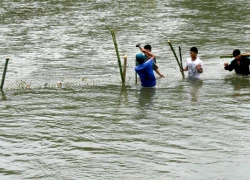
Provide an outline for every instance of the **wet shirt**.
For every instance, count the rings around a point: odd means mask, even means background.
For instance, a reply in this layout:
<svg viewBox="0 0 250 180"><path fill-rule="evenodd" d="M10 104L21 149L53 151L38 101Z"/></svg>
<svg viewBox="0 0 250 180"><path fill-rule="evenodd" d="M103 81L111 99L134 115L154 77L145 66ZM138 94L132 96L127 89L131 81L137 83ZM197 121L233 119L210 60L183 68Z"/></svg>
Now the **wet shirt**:
<svg viewBox="0 0 250 180"><path fill-rule="evenodd" d="M230 71L235 70L236 73L240 75L249 75L250 73L249 71L250 59L249 59L245 57L241 56L240 63L239 65L236 59L235 59L232 61L231 62L228 66L224 67L225 70L229 70Z"/></svg>
<svg viewBox="0 0 250 180"><path fill-rule="evenodd" d="M197 56L196 60L192 61L192 60L191 58L187 58L186 65L188 68L188 77L191 78L198 78L196 79L200 78L200 74L197 70L196 68L198 64L199 65L200 63L201 67L203 67L203 63Z"/></svg>
<svg viewBox="0 0 250 180"><path fill-rule="evenodd" d="M139 76L141 81L141 85L144 87L152 87L156 85L156 81L152 67L154 62L153 60L149 60L147 61L142 64L138 65L135 69L135 70Z"/></svg>

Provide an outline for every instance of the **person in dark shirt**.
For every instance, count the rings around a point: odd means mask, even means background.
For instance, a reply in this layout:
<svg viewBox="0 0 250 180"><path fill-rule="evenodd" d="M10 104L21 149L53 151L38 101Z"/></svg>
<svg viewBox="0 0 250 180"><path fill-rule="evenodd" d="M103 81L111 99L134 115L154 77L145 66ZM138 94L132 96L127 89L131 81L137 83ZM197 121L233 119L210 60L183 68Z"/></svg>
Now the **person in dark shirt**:
<svg viewBox="0 0 250 180"><path fill-rule="evenodd" d="M248 75L250 74L249 67L250 63L250 59L246 58L248 57L241 56L240 50L239 49L235 49L233 52L233 55L235 58L230 64L226 63L224 63L224 68L225 70L229 70L230 71L235 70L236 74L241 75Z"/></svg>
<svg viewBox="0 0 250 180"><path fill-rule="evenodd" d="M161 77L165 77L164 76L160 71L158 65L156 65L156 58L154 58L153 70ZM150 52L151 52L152 48L151 45L148 44L144 46L144 49ZM151 58L146 55L148 54L145 54L147 60Z"/></svg>

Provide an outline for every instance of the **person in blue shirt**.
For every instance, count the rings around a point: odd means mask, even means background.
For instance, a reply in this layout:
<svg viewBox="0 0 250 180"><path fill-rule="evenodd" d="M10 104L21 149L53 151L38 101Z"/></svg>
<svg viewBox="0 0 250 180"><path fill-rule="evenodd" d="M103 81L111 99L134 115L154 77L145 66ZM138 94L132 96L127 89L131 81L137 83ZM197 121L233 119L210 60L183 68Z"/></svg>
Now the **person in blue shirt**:
<svg viewBox="0 0 250 180"><path fill-rule="evenodd" d="M156 79L154 75L153 68L152 69L154 62L155 56L150 52L146 50L145 49L140 47L141 50L144 54L140 53L138 54L136 54L136 60L138 64L135 68L136 73L139 75L141 82L141 86L144 87L154 87L156 84ZM143 55L146 54L148 58L149 56L149 60L145 61L145 55Z"/></svg>

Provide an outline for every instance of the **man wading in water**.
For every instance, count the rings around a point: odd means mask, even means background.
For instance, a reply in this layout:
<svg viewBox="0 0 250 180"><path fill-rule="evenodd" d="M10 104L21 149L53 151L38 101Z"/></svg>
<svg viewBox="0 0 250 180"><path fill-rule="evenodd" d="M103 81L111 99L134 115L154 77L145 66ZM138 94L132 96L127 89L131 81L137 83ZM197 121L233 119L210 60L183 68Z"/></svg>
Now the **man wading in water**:
<svg viewBox="0 0 250 180"><path fill-rule="evenodd" d="M154 75L153 68L152 69L154 62L155 56L150 52L146 50L145 49L138 46L140 49L144 54L141 53L137 54L136 55L136 62L139 64L135 68L136 73L139 75L141 82L141 86L144 87L154 87L156 84L156 79ZM144 53L150 59L146 61Z"/></svg>
<svg viewBox="0 0 250 180"><path fill-rule="evenodd" d="M233 55L235 58L230 64L226 63L224 63L224 68L225 70L229 70L230 71L235 70L235 73L239 75L249 75L250 73L249 71L250 59L246 58L248 57L241 56L240 50L239 49L235 49L233 52Z"/></svg>
<svg viewBox="0 0 250 180"><path fill-rule="evenodd" d="M182 70L184 71L188 71L188 77L190 78L199 79L200 77L200 75L203 71L203 67L202 69L203 63L197 56L198 52L198 49L196 47L192 47L190 50L190 58L188 58L186 62L186 67Z"/></svg>
<svg viewBox="0 0 250 180"><path fill-rule="evenodd" d="M161 78L165 76L160 72L159 68L156 64L156 58L154 58L153 70L158 74ZM152 48L151 45L148 44L144 46L144 49L148 51L149 52L151 52ZM147 60L149 59L149 56L148 58L146 53L145 55Z"/></svg>

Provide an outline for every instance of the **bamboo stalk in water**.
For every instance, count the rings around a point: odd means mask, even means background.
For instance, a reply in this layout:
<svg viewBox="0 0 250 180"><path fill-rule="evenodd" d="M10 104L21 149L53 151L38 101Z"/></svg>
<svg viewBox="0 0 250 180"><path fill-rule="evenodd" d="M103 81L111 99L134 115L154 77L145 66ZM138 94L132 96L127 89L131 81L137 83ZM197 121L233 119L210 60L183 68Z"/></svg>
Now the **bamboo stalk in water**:
<svg viewBox="0 0 250 180"><path fill-rule="evenodd" d="M119 53L118 48L117 41L116 43L116 38L114 30L111 30L111 35L112 33L113 42L115 47L118 63L118 64L120 72L121 80L122 80L122 84L126 83L125 82L125 81L122 70L122 66Z"/></svg>
<svg viewBox="0 0 250 180"><path fill-rule="evenodd" d="M9 58L6 58L4 69L2 76L1 87L0 85L1 92L3 89L4 83L7 70L8 62L9 62Z"/></svg>
<svg viewBox="0 0 250 180"><path fill-rule="evenodd" d="M126 75L127 61L127 55L125 55L124 58L124 65L123 70L124 82L126 79Z"/></svg>
<svg viewBox="0 0 250 180"><path fill-rule="evenodd" d="M180 68L183 79L185 78L184 72L181 70L184 68L182 68L178 58L174 49L173 48L172 44L171 43L169 39L168 42L168 43L175 57L179 67Z"/></svg>
<svg viewBox="0 0 250 180"><path fill-rule="evenodd" d="M235 57L231 54L227 54L229 55L223 55L219 57L221 58L231 58ZM249 57L250 55L250 53L243 53L245 54L241 54L241 56Z"/></svg>
<svg viewBox="0 0 250 180"><path fill-rule="evenodd" d="M182 55L181 48L179 45L179 49L180 61L181 69L183 69ZM185 78L184 72L183 74L184 78Z"/></svg>

